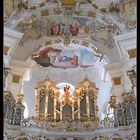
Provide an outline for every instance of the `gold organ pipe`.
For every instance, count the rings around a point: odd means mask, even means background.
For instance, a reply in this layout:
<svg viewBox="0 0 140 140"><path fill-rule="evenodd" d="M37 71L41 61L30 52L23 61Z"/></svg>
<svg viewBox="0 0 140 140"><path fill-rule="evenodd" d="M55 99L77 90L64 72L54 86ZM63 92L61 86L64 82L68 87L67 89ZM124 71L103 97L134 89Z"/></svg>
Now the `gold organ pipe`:
<svg viewBox="0 0 140 140"><path fill-rule="evenodd" d="M46 119L48 115L48 93L49 95L48 90L46 90L46 94L45 107L45 115Z"/></svg>
<svg viewBox="0 0 140 140"><path fill-rule="evenodd" d="M88 90L86 90L86 109L88 117L90 117L89 102Z"/></svg>
<svg viewBox="0 0 140 140"><path fill-rule="evenodd" d="M80 121L80 96L78 96L78 118Z"/></svg>
<svg viewBox="0 0 140 140"><path fill-rule="evenodd" d="M56 96L54 96L54 121L56 121Z"/></svg>
<svg viewBox="0 0 140 140"><path fill-rule="evenodd" d="M38 125L39 115L39 107L41 96L40 98L39 92L40 94L40 89L37 89L36 103L35 109L36 113L36 125Z"/></svg>
<svg viewBox="0 0 140 140"><path fill-rule="evenodd" d="M37 95L36 98L37 98L36 109L36 115L38 118L39 114L39 108L40 98L41 100L40 95Z"/></svg>
<svg viewBox="0 0 140 140"><path fill-rule="evenodd" d="M94 95L94 106L95 112L95 116L98 117L98 110L97 101L97 97L98 96Z"/></svg>
<svg viewBox="0 0 140 140"><path fill-rule="evenodd" d="M72 120L74 120L74 102L72 102Z"/></svg>
<svg viewBox="0 0 140 140"><path fill-rule="evenodd" d="M60 122L62 119L62 102L60 102Z"/></svg>

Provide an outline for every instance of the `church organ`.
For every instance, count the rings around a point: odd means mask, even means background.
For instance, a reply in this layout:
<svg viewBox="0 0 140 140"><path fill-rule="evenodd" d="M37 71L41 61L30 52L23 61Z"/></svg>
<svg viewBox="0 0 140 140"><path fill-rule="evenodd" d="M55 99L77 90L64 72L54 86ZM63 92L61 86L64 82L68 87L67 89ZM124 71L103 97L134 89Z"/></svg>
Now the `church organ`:
<svg viewBox="0 0 140 140"><path fill-rule="evenodd" d="M13 125L20 125L23 118L23 116L24 108L25 108L22 102L23 98L23 97L20 93L18 96L18 100L16 101L13 96L11 92L7 91L4 91L4 119L6 119L8 124Z"/></svg>
<svg viewBox="0 0 140 140"><path fill-rule="evenodd" d="M122 94L123 98L123 102L121 103L120 103L114 107L114 112L115 122L115 126L123 126L130 125L134 123L135 123L136 117L136 99L133 93L133 92L131 93L124 93Z"/></svg>
<svg viewBox="0 0 140 140"><path fill-rule="evenodd" d="M77 86L72 94L70 94L70 86L66 85L63 90L64 90L64 93L61 97L60 95L60 91L58 87L56 85L54 81L52 81L47 77L45 80L40 82L36 88L37 93L36 98L36 118L37 120L44 119L51 122L68 121L83 121L83 122L88 120L89 121L97 121L98 119L98 110L97 101L98 89L95 84L95 83L90 82L87 77L85 78L83 82L78 83L78 86Z"/></svg>

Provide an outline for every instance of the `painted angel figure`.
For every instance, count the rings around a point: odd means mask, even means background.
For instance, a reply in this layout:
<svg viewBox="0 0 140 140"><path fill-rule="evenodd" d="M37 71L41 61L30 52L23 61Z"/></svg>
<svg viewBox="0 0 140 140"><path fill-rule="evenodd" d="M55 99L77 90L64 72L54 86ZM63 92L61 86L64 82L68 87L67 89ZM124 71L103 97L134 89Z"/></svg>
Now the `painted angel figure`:
<svg viewBox="0 0 140 140"><path fill-rule="evenodd" d="M51 29L50 27L51 33L51 35L58 35L59 31L59 24L57 24L54 22L52 23L51 24Z"/></svg>
<svg viewBox="0 0 140 140"><path fill-rule="evenodd" d="M79 32L79 28L78 25L77 25L73 23L70 25L70 31L72 35L73 36L77 36Z"/></svg>

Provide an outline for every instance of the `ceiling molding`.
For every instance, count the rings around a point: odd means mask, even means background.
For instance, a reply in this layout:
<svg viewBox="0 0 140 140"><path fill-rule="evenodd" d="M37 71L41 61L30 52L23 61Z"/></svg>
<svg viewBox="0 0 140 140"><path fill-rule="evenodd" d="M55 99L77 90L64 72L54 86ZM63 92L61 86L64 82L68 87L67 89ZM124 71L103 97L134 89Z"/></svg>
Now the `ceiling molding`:
<svg viewBox="0 0 140 140"><path fill-rule="evenodd" d="M122 63L115 63L111 64L108 64L103 67L107 70L119 68L122 68L124 64Z"/></svg>
<svg viewBox="0 0 140 140"><path fill-rule="evenodd" d="M115 63L113 64L109 64L104 66L106 72L108 72L111 77L118 77L123 75L124 73L124 68L123 70L124 66L124 63Z"/></svg>
<svg viewBox="0 0 140 140"><path fill-rule="evenodd" d="M135 30L132 32L130 32L122 35L116 36L114 38L116 45L119 51L120 57L122 60L123 61L125 61L129 59L128 52L128 50L135 48L136 48L136 31Z"/></svg>
<svg viewBox="0 0 140 140"><path fill-rule="evenodd" d="M23 33L7 28L4 28L4 35L6 35L16 39L19 39L23 37Z"/></svg>
<svg viewBox="0 0 140 140"><path fill-rule="evenodd" d="M10 61L10 65L15 65L19 67L25 68L29 68L32 62L28 61L30 60L25 61L21 61L16 59L11 59Z"/></svg>
<svg viewBox="0 0 140 140"><path fill-rule="evenodd" d="M118 41L123 41L128 40L134 38L136 38L136 30L132 31L127 33L125 33L121 35L114 36L114 38Z"/></svg>
<svg viewBox="0 0 140 140"><path fill-rule="evenodd" d="M15 46L16 42L15 38L14 40L9 37L4 35L4 46L9 47L9 48L13 46Z"/></svg>
<svg viewBox="0 0 140 140"><path fill-rule="evenodd" d="M12 82L15 83L19 84L21 80L21 75L19 75L15 74L17 75L13 74L12 77Z"/></svg>
<svg viewBox="0 0 140 140"><path fill-rule="evenodd" d="M23 36L23 33L21 33L17 31L7 28L4 28L4 45L5 47L9 47L10 49L9 50L9 54L8 52L9 56L12 52L13 51L16 49L20 40Z"/></svg>

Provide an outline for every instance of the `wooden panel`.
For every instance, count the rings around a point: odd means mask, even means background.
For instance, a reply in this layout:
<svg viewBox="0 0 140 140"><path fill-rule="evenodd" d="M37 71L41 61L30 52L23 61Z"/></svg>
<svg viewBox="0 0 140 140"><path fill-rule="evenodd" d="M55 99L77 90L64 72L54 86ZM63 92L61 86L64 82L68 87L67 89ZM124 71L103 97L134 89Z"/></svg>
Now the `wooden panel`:
<svg viewBox="0 0 140 140"><path fill-rule="evenodd" d="M7 55L9 50L9 47L4 47L3 50L4 55Z"/></svg>
<svg viewBox="0 0 140 140"><path fill-rule="evenodd" d="M17 83L19 83L21 76L17 75L13 75L12 78L12 82Z"/></svg>
<svg viewBox="0 0 140 140"><path fill-rule="evenodd" d="M133 58L135 58L137 53L136 50L136 48L133 49L129 50L128 49L128 54L130 59Z"/></svg>
<svg viewBox="0 0 140 140"><path fill-rule="evenodd" d="M120 85L121 83L121 77L114 77L113 79L114 85Z"/></svg>

